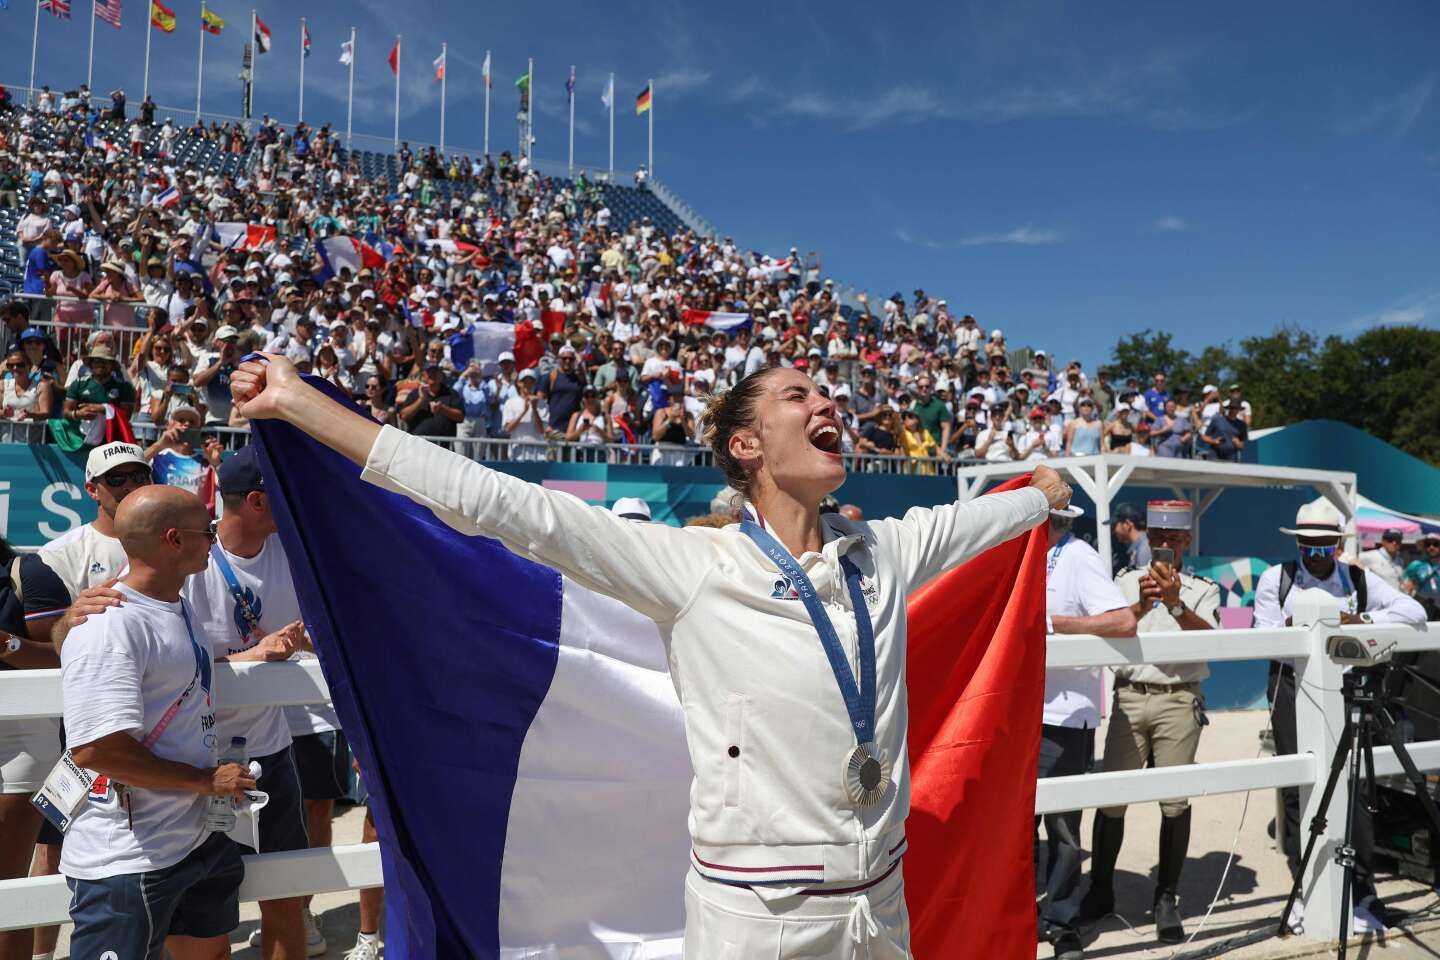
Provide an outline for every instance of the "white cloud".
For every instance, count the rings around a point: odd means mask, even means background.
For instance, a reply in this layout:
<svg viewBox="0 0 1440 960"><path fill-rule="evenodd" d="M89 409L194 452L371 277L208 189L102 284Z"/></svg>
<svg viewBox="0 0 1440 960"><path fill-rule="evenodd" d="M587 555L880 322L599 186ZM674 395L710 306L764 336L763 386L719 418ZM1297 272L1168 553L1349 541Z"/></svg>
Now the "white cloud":
<svg viewBox="0 0 1440 960"><path fill-rule="evenodd" d="M1348 325L1353 329L1360 330L1374 327L1411 325L1426 326L1440 323L1440 292L1434 292L1427 295L1411 296L1399 299L1385 307L1352 319Z"/></svg>
<svg viewBox="0 0 1440 960"><path fill-rule="evenodd" d="M1428 106L1440 81L1440 74L1433 72L1422 77L1415 83L1393 94L1378 98L1363 107L1337 119L1332 126L1335 132L1346 135L1354 135L1377 130L1387 131L1396 138L1404 138Z"/></svg>
<svg viewBox="0 0 1440 960"><path fill-rule="evenodd" d="M928 88L905 85L890 88L873 97L844 101L818 93L800 93L780 101L775 107L775 112L783 116L793 116L842 121L851 130L867 129L889 123L913 123L950 116L950 109ZM762 89L756 84L755 93Z"/></svg>
<svg viewBox="0 0 1440 960"><path fill-rule="evenodd" d="M1157 232L1182 232L1189 229L1189 225L1183 218L1172 215L1166 215L1157 219L1153 225L1153 229Z"/></svg>
<svg viewBox="0 0 1440 960"><path fill-rule="evenodd" d="M683 68L670 71L654 78L655 88L657 95L663 96L669 93L682 92L702 86L708 82L711 76L711 72L690 68Z"/></svg>
<svg viewBox="0 0 1440 960"><path fill-rule="evenodd" d="M966 237L959 240L958 245L964 247L996 245L1010 245L1033 246L1057 244L1063 240L1063 234L1056 230L1045 228L1035 228L1030 223L1005 232L980 234Z"/></svg>

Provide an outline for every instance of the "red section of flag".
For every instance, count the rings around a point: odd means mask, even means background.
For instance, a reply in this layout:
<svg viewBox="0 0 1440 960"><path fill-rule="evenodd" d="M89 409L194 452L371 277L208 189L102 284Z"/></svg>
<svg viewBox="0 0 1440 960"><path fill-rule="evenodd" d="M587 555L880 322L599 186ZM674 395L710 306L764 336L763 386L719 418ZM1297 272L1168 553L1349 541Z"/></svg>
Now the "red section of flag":
<svg viewBox="0 0 1440 960"><path fill-rule="evenodd" d="M397 38L387 58L387 60L393 72L398 75L400 51L400 40Z"/></svg>
<svg viewBox="0 0 1440 960"><path fill-rule="evenodd" d="M515 367L517 371L535 366L543 355L545 350L545 344L540 335L529 321L522 320L515 325L515 336L513 350L515 357Z"/></svg>
<svg viewBox="0 0 1440 960"><path fill-rule="evenodd" d="M563 334L567 316L563 311L543 311L541 315L541 321L544 328L544 337L547 342L554 336Z"/></svg>
<svg viewBox="0 0 1440 960"><path fill-rule="evenodd" d="M136 440L128 418L124 411L113 405L105 404L106 417L104 427L104 443L120 442L135 444Z"/></svg>
<svg viewBox="0 0 1440 960"><path fill-rule="evenodd" d="M912 947L915 957L975 956L995 960L1034 960L1036 941L1032 847L1035 787L1044 686L1046 528L1045 524L937 578L909 598L907 676L910 709L909 749L912 771L911 813L907 822L906 893L912 928ZM1003 491L1028 484L1028 474L996 488Z"/></svg>

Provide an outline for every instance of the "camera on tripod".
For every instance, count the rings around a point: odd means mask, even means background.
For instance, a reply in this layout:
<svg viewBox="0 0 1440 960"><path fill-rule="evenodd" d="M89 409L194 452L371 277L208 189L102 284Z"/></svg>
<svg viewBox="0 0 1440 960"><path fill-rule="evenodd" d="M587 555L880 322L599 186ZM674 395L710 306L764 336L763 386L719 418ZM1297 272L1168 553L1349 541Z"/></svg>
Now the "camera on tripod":
<svg viewBox="0 0 1440 960"><path fill-rule="evenodd" d="M1368 667L1380 665L1390 661L1396 645L1394 641L1383 645L1375 638L1363 638L1342 634L1327 636L1325 652L1333 662L1345 666Z"/></svg>

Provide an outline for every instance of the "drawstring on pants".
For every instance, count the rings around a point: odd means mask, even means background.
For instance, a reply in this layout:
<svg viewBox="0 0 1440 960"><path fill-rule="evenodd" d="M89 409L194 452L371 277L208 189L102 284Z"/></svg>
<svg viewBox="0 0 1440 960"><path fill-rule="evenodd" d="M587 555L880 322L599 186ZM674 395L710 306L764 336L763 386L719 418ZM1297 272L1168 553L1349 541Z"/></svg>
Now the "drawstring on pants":
<svg viewBox="0 0 1440 960"><path fill-rule="evenodd" d="M849 932L852 938L857 944L866 945L870 939L879 935L881 930L873 915L868 896L862 893L855 898L855 905L849 919Z"/></svg>

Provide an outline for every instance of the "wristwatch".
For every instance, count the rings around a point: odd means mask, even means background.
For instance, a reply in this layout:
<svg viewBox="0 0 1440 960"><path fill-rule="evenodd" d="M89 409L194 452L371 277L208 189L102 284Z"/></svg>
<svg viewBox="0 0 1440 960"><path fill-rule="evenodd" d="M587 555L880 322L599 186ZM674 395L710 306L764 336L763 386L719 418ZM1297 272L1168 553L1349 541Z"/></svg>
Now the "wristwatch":
<svg viewBox="0 0 1440 960"><path fill-rule="evenodd" d="M1168 611L1171 616L1177 620L1183 616L1186 610L1185 605L1183 601L1179 601L1176 605L1168 608Z"/></svg>
<svg viewBox="0 0 1440 960"><path fill-rule="evenodd" d="M3 641L0 641L0 660L20 650L22 646L22 638L0 631L0 636L3 636Z"/></svg>

